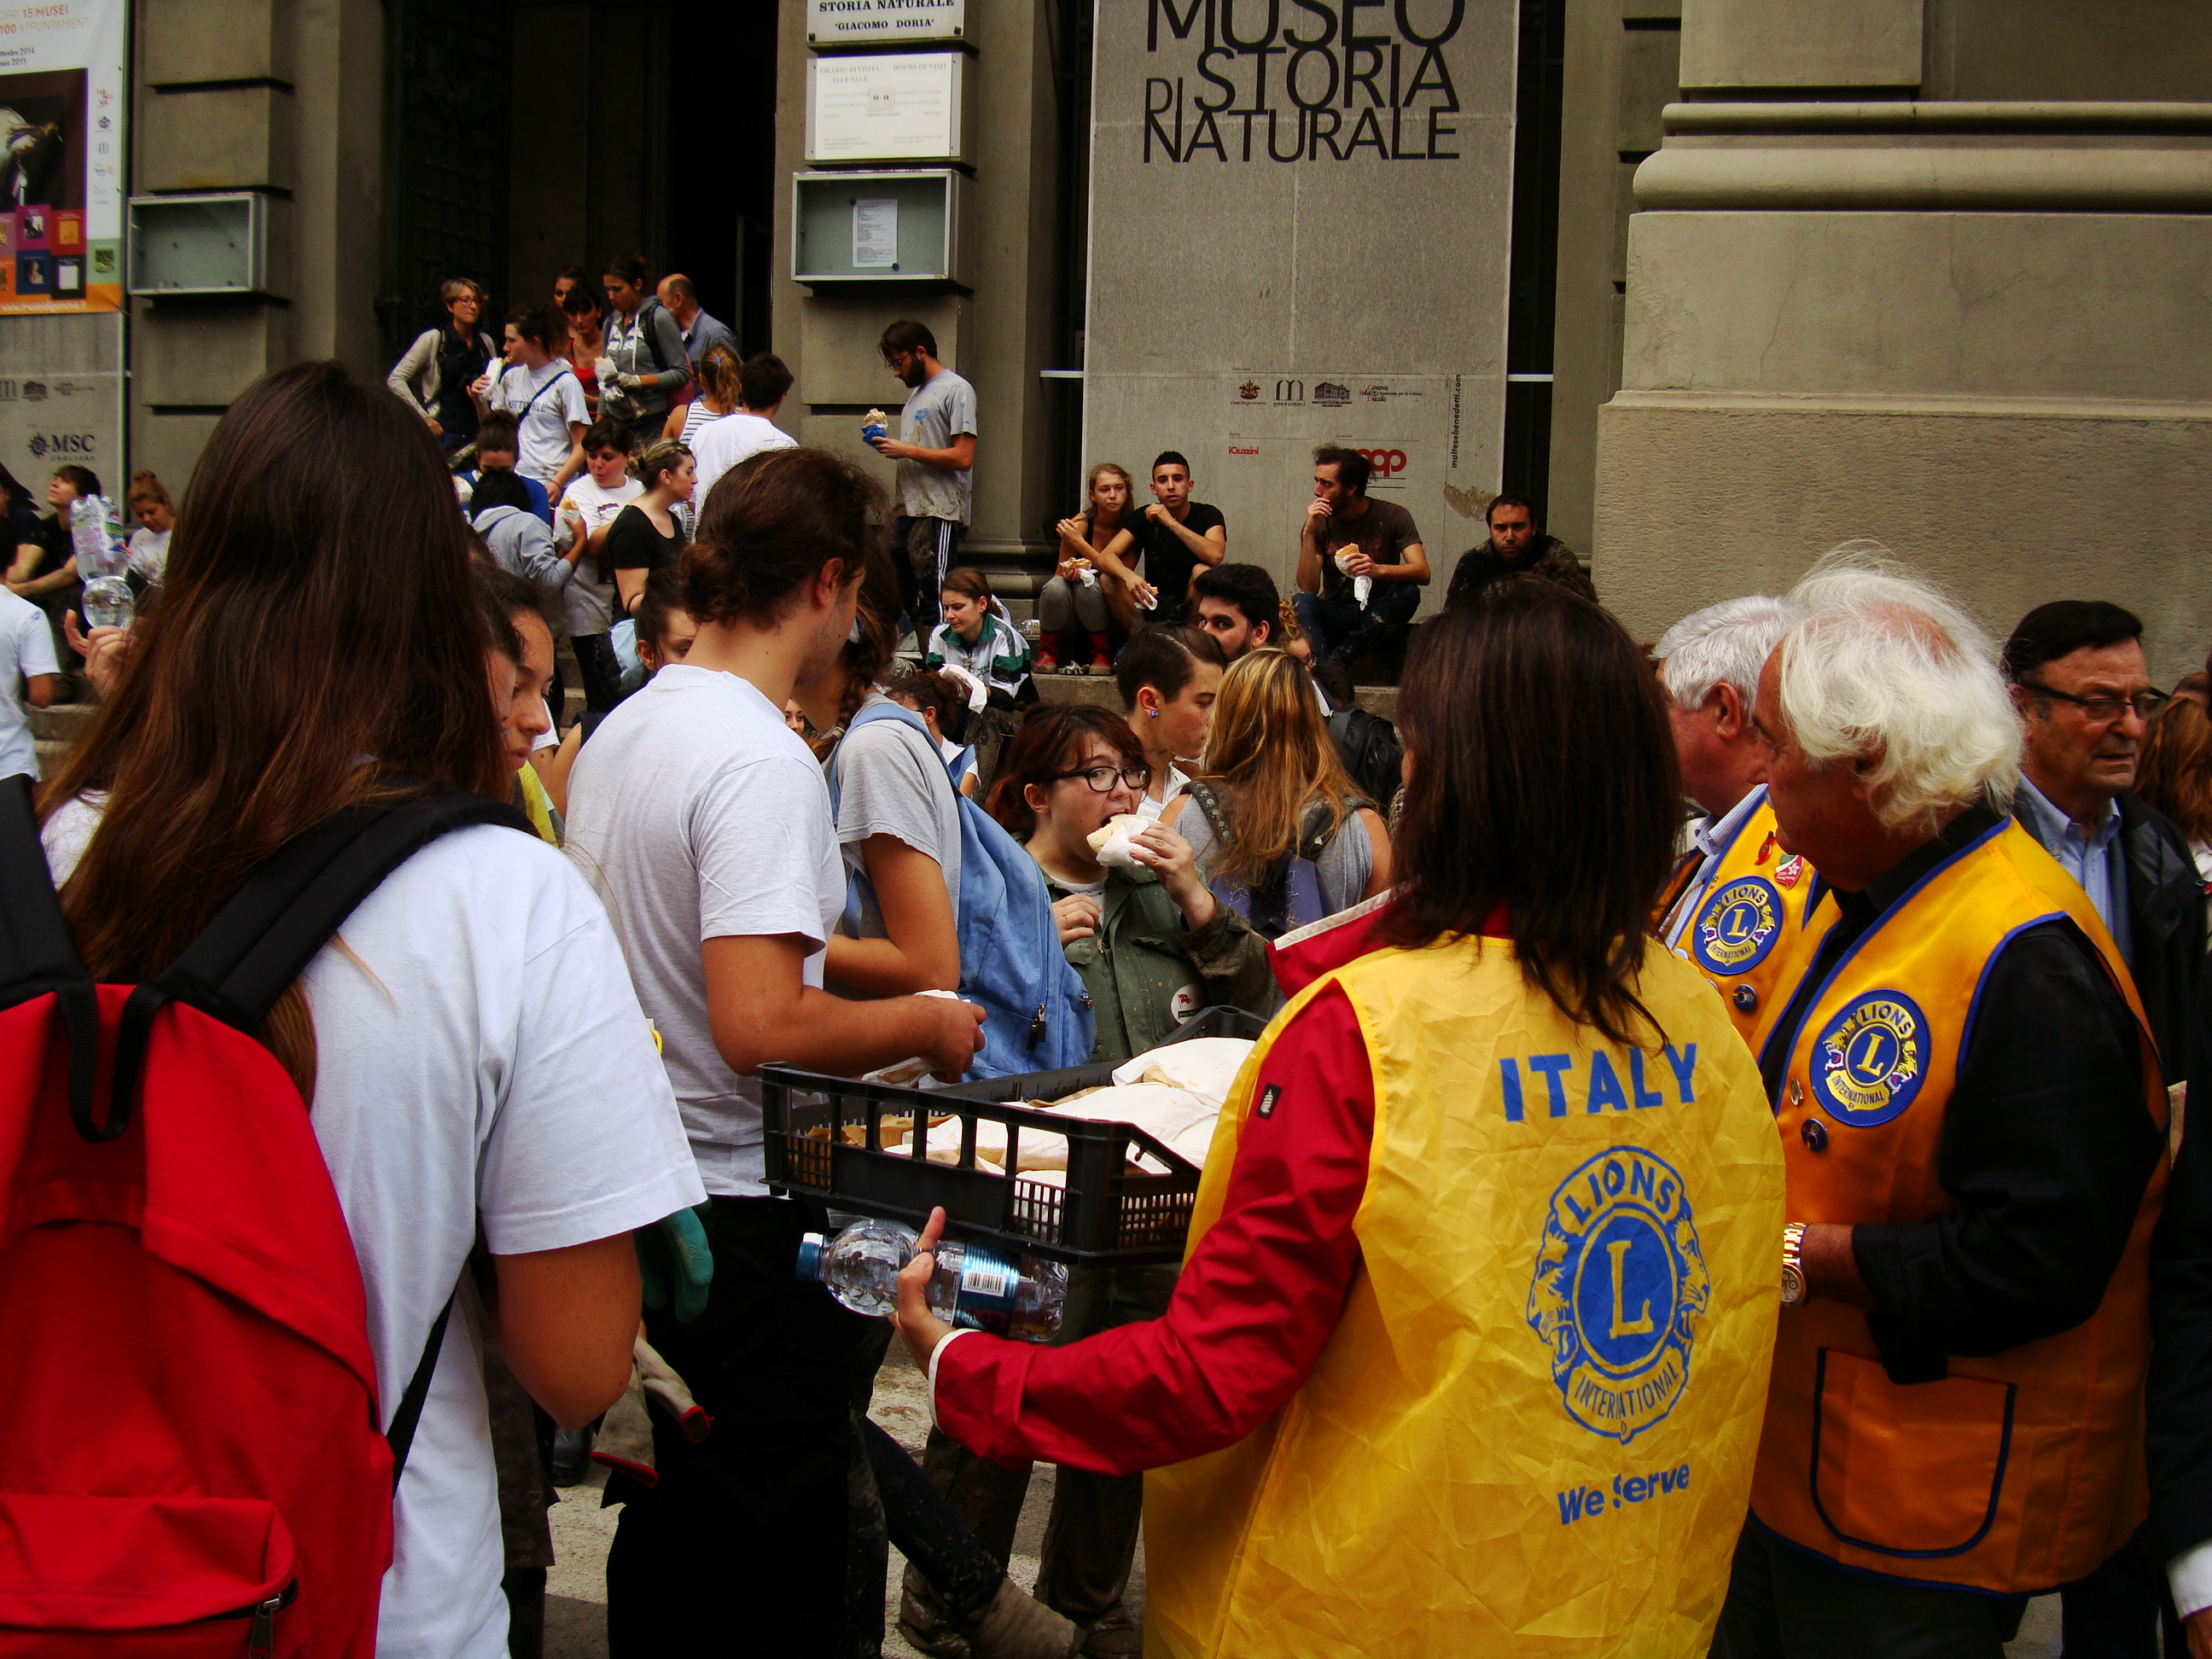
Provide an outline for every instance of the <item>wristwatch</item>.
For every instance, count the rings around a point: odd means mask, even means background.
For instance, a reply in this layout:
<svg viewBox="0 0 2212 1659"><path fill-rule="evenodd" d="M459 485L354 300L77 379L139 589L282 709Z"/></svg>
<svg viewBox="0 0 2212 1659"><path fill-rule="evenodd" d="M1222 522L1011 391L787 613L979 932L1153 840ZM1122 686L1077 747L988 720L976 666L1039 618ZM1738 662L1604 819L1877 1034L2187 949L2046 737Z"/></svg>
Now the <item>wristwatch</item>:
<svg viewBox="0 0 2212 1659"><path fill-rule="evenodd" d="M1802 1248L1807 1224L1790 1223L1783 1229L1783 1259L1781 1302L1785 1306L1799 1305L1805 1301L1808 1294L1802 1259Z"/></svg>

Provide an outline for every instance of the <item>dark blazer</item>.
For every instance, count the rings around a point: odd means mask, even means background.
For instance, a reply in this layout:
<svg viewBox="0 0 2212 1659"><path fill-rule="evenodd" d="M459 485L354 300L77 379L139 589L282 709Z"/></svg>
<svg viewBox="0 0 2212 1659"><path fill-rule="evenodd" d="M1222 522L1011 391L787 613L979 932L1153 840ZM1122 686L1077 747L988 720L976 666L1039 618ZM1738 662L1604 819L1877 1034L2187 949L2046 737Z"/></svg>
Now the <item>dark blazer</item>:
<svg viewBox="0 0 2212 1659"><path fill-rule="evenodd" d="M2130 792L2117 797L2121 817L2119 844L2126 861L2132 972L2168 1085L2186 1081L2194 1071L2206 1027L2203 966L2207 948L2205 890L2185 839L2174 823ZM2017 804L2014 815L2033 835L2035 830L2025 804Z"/></svg>
<svg viewBox="0 0 2212 1659"><path fill-rule="evenodd" d="M2202 1126L2184 1111L2184 1139L2173 1166L2151 1259L2152 1362L2147 1386L2147 1456L2151 1493L2152 1558L2159 1563L2212 1538L2212 1067L2191 1062L2205 1049L2204 891L2186 844L2174 824L2130 793L2120 797L2138 988L2170 1084L2197 1073L2207 1076L2207 1100L2197 1103L2192 1083L2188 1105L2206 1114Z"/></svg>

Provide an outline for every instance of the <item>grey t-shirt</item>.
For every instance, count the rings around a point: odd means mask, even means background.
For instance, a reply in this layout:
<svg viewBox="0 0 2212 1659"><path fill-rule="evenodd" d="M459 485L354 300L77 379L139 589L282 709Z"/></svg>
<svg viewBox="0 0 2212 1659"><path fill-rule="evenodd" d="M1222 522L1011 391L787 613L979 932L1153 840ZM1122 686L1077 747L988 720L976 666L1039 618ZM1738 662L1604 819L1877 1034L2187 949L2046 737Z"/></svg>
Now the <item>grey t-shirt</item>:
<svg viewBox="0 0 2212 1659"><path fill-rule="evenodd" d="M843 738L833 757L840 775L836 834L848 873L863 873L860 844L873 835L888 834L939 863L957 919L963 859L958 801L944 763L930 738L898 720L878 719ZM888 936L872 890L861 888L860 922L852 937L874 939ZM890 702L880 693L871 693L861 709Z"/></svg>
<svg viewBox="0 0 2212 1659"><path fill-rule="evenodd" d="M1366 829L1355 812L1347 814L1334 836L1328 843L1316 866L1323 901L1332 915L1362 902L1373 872L1373 848ZM1189 843L1200 876L1210 884L1218 872L1223 854L1215 839L1211 823L1194 798L1182 808L1172 828Z"/></svg>
<svg viewBox="0 0 2212 1659"><path fill-rule="evenodd" d="M821 769L805 744L785 726L781 711L749 682L726 672L672 663L610 714L580 755L571 781L565 849L601 898L619 938L640 1004L663 1036L663 1059L706 1190L723 1196L763 1194L759 1080L733 1073L715 1046L708 1018L702 944L725 936L799 936L807 942L803 982L820 987L825 942L842 908L846 890Z"/></svg>
<svg viewBox="0 0 2212 1659"><path fill-rule="evenodd" d="M902 441L928 449L948 449L958 435L976 434L975 393L969 383L951 369L944 369L922 386L911 390L902 410ZM898 512L905 517L947 519L963 525L969 522L972 494L970 471L956 471L902 459L896 463Z"/></svg>

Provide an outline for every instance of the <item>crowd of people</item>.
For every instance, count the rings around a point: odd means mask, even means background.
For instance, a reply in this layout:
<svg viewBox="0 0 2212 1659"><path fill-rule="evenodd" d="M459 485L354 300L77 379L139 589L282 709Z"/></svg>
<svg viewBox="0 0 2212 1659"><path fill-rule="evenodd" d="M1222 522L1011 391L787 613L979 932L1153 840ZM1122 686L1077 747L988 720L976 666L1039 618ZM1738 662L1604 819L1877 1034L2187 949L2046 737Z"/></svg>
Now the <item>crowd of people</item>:
<svg viewBox="0 0 2212 1659"><path fill-rule="evenodd" d="M647 1458L611 1457L610 1651L876 1652L890 1543L904 1553L903 1634L937 1655L1996 1655L2031 1595L2063 1589L2069 1653L2212 1653L2212 1170L2184 1126L2203 1038L2212 843L2212 679L2153 684L2136 616L2096 599L2039 605L1999 644L1951 599L1871 544L1837 549L1786 595L1730 598L1634 644L1525 500L1498 496L1437 617L1415 626L1430 556L1357 451L1318 450L1291 595L1231 549L1183 455L1091 470L1029 636L960 547L976 452L975 397L918 323L884 331L884 363L907 386L891 489L772 424L793 376L701 310L689 283L623 258L483 331L482 290L461 282L382 388L307 363L257 382L217 423L180 511L142 473L132 568L149 599L131 628L51 627L37 604L68 589L68 508L100 483L60 468L47 520L17 513L0 658L35 706L68 659L100 696L97 717L35 800L45 855L84 970L112 985L155 981L280 852L343 819L471 798L478 809L382 877L255 1029L304 1100L356 1257L375 1391L398 1463L375 1650L484 1659L537 1650L545 1583L547 1480L642 1367L674 1378L712 1430L655 1413ZM1220 1120L1182 1267L1079 1274L1054 1346L948 1328L922 1297L941 1216L902 1276L896 1323L849 1312L792 1267L829 1212L767 1185L759 1070L772 1060L848 1078L915 1060L939 1080L1130 1060L1223 1006L1268 1023ZM927 1376L934 1426L919 1467L866 1416L895 1330ZM1060 1467L1035 1595L1006 1576L1028 1468ZM1349 670L1403 659L1395 730L1357 707ZM1038 697L1036 674L1109 673L1119 708ZM308 1585L272 1613L352 1652ZM36 774L8 698L0 771ZM1140 1525L1151 1543L1143 1627L1127 1596ZM1127 817L1131 864L1102 862L1097 834ZM564 644L586 713L562 729Z"/></svg>

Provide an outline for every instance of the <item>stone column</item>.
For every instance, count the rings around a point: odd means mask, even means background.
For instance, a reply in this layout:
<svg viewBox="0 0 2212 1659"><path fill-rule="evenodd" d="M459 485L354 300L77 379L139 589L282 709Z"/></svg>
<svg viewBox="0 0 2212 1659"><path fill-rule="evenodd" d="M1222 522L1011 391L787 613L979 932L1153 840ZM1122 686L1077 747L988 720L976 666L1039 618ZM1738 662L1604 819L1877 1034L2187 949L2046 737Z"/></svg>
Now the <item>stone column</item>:
<svg viewBox="0 0 2212 1659"><path fill-rule="evenodd" d="M1850 537L1873 536L1953 589L1999 633L2033 605L2059 597L2109 598L2145 617L2154 675L2168 681L2197 663L2212 638L2212 494L2202 486L2212 452L2212 104L2082 96L2127 88L2134 66L2105 59L2102 76L2045 65L1962 0L1685 0L1681 102L1667 109L1663 146L1638 168L1630 234L1621 389L1601 414L1595 556L1599 591L1643 639L1695 607L1735 593L1784 589L1820 551ZM1913 99L1912 92L2017 88L2038 96ZM2176 27L2174 52L2193 64L2204 48ZM2142 64L2172 91L2172 64ZM2124 37L2132 5L2108 21Z"/></svg>
<svg viewBox="0 0 2212 1659"><path fill-rule="evenodd" d="M909 317L930 327L942 362L975 386L979 427L971 517L961 559L984 566L1009 593L1023 591L1018 569L1048 555L1045 521L1074 509L1052 473L1059 441L1055 393L1039 372L1054 368L1065 271L1060 219L1062 205L1053 52L1045 7L969 2L967 75L975 80L969 205L975 233L970 285L810 287L792 278L792 173L805 169L804 130L808 52L805 6L790 3L779 11L777 150L774 348L798 377L780 422L803 442L847 455L891 488L896 468L860 441L861 414L873 405L896 415L907 392L884 367L877 343L890 321Z"/></svg>

